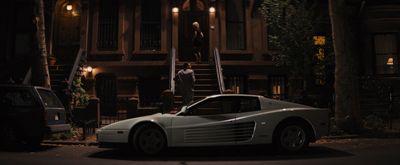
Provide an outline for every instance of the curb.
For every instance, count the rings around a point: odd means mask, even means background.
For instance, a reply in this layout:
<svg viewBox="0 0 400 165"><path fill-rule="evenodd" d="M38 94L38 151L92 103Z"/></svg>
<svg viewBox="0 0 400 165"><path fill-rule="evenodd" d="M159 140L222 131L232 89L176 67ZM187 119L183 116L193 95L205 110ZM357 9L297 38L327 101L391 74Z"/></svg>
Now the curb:
<svg viewBox="0 0 400 165"><path fill-rule="evenodd" d="M63 141L59 140L55 141L51 140L43 140L42 143L43 144L61 145L76 145L93 146L97 146L98 144L98 142L88 141Z"/></svg>
<svg viewBox="0 0 400 165"><path fill-rule="evenodd" d="M329 136L325 136L320 139L349 139L358 138L361 136L359 135L333 135Z"/></svg>

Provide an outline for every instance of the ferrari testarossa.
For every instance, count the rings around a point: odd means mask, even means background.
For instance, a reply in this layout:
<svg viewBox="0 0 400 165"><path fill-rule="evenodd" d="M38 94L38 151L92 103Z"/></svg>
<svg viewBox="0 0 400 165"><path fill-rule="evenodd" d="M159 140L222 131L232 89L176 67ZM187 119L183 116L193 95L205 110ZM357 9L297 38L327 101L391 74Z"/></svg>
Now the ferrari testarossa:
<svg viewBox="0 0 400 165"><path fill-rule="evenodd" d="M163 114L159 113L151 115L123 120L100 128L97 132L97 140L99 143L99 147L104 147L129 146L140 152L147 154L158 154L168 147L224 146L243 145L272 144L280 151L287 152L297 152L308 146L309 142L314 142L322 136L328 134L328 110L308 106L279 100L271 99L261 96L256 95L234 94L222 94L209 96L199 101L193 103L187 106L183 106L176 114Z"/></svg>

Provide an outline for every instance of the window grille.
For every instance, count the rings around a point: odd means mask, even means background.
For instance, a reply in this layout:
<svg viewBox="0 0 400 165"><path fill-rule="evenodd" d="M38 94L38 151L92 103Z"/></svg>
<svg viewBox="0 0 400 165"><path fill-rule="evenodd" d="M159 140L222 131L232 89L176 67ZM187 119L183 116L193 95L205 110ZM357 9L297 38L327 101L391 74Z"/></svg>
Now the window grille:
<svg viewBox="0 0 400 165"><path fill-rule="evenodd" d="M118 47L118 1L102 0L100 0L99 6L98 33L97 44L97 48L100 50L116 50Z"/></svg>
<svg viewBox="0 0 400 165"><path fill-rule="evenodd" d="M161 48L161 1L159 0L142 0L141 3L141 18L140 39L140 46L141 50L160 50Z"/></svg>
<svg viewBox="0 0 400 165"><path fill-rule="evenodd" d="M245 26L245 8L244 1L242 0L229 0L231 1L226 1L226 41L227 49L236 50L242 50L246 49L246 45Z"/></svg>

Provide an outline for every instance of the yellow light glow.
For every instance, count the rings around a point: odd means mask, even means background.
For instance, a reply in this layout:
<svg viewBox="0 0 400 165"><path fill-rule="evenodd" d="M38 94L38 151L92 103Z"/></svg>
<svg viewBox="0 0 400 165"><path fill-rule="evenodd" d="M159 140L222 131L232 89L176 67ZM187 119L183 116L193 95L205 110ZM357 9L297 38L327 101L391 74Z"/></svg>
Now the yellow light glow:
<svg viewBox="0 0 400 165"><path fill-rule="evenodd" d="M315 45L325 45L326 41L326 37L324 36L313 36L314 44Z"/></svg>
<svg viewBox="0 0 400 165"><path fill-rule="evenodd" d="M94 69L90 66L89 66L86 68L87 72L91 73L93 70Z"/></svg>
<svg viewBox="0 0 400 165"><path fill-rule="evenodd" d="M73 7L71 4L68 4L66 7L67 10L70 11L74 8Z"/></svg>
<svg viewBox="0 0 400 165"><path fill-rule="evenodd" d="M216 10L215 7L210 7L209 10L210 13L215 13Z"/></svg>
<svg viewBox="0 0 400 165"><path fill-rule="evenodd" d="M389 57L387 61L386 65L390 65L390 66L394 65L394 59L391 57Z"/></svg>
<svg viewBox="0 0 400 165"><path fill-rule="evenodd" d="M173 13L178 13L179 12L179 8L177 7L173 7L172 10Z"/></svg>

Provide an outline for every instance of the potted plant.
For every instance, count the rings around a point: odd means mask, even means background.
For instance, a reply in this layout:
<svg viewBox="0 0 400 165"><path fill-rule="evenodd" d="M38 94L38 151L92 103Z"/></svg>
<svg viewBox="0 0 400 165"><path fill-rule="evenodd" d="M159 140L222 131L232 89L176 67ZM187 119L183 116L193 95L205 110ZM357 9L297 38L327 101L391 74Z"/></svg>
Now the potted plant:
<svg viewBox="0 0 400 165"><path fill-rule="evenodd" d="M54 55L50 55L49 57L48 55L48 59L49 65L55 65L56 61L56 57Z"/></svg>
<svg viewBox="0 0 400 165"><path fill-rule="evenodd" d="M74 107L80 106L84 106L88 105L89 101L89 96L86 92L86 90L82 87L83 83L82 82L81 77L78 77L73 80L71 88L72 98L72 102Z"/></svg>

